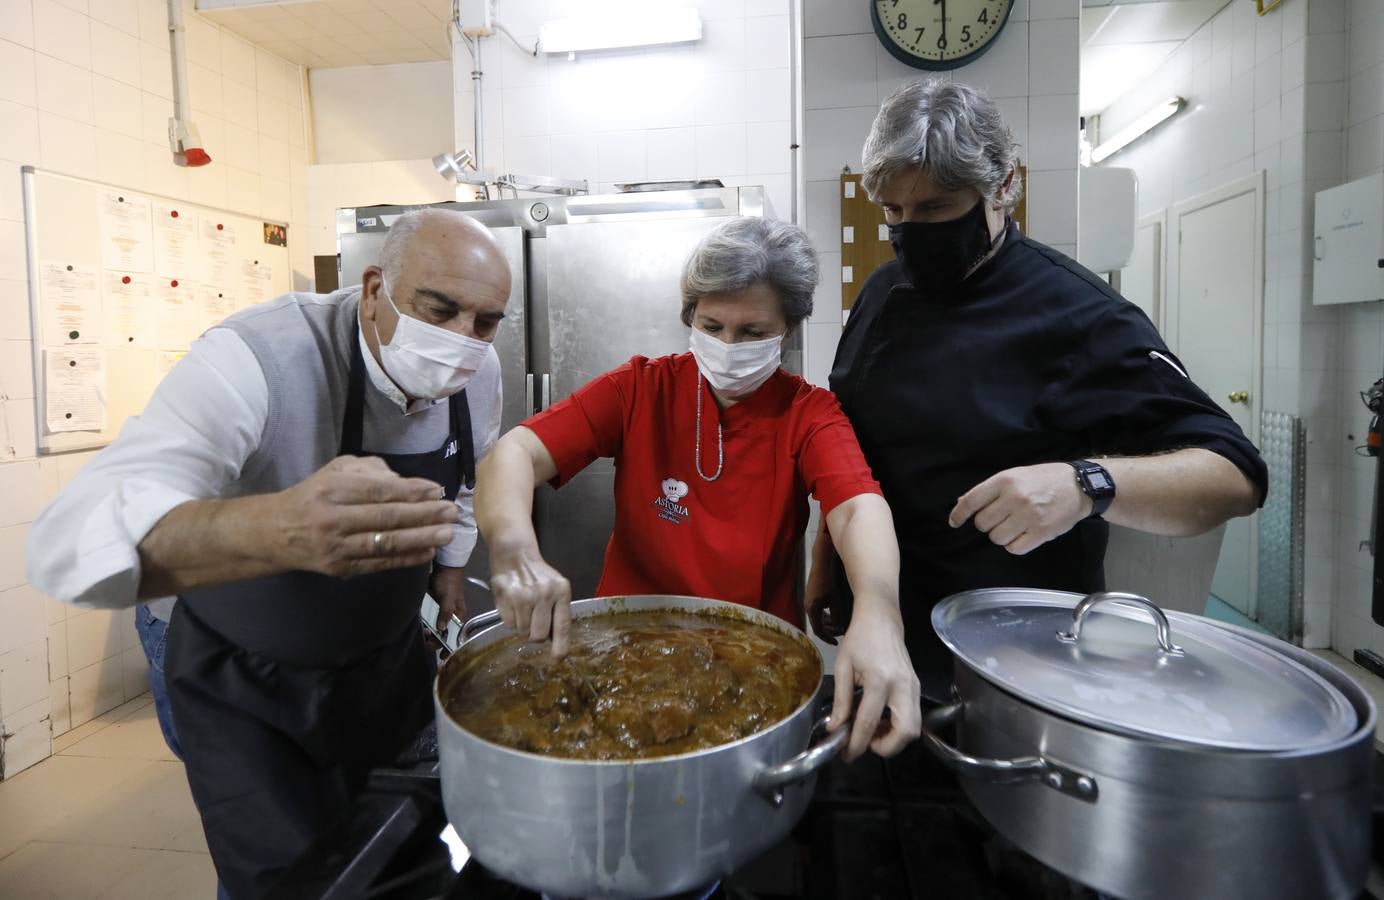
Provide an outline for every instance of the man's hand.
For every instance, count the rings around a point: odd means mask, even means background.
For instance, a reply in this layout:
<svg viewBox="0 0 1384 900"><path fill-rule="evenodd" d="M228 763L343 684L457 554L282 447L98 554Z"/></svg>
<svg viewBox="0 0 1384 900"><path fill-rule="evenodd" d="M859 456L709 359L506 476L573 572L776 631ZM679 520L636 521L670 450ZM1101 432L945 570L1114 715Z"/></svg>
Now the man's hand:
<svg viewBox="0 0 1384 900"><path fill-rule="evenodd" d="M455 503L444 499L440 485L425 479L399 477L380 458L338 457L300 483L273 496L274 517L264 523L273 543L268 549L286 568L307 570L343 577L430 563L437 548L450 544L458 514Z"/></svg>
<svg viewBox="0 0 1384 900"><path fill-rule="evenodd" d="M991 541L1016 555L1022 555L1065 533L1090 514L1093 502L1078 487L1073 468L1065 463L1049 463L1004 470L977 485L959 499L948 518L949 525L956 529L973 517L976 528L989 536Z"/></svg>
<svg viewBox="0 0 1384 900"><path fill-rule="evenodd" d="M435 626L440 633L446 634L450 619L454 616L461 622L465 622L467 614L465 600L465 574L463 568L443 566L435 563L430 580L429 593L438 602L440 609Z"/></svg>
<svg viewBox="0 0 1384 900"><path fill-rule="evenodd" d="M856 615L841 642L835 665L835 693L829 728L835 732L851 717L851 701L855 687L863 687L863 696L855 712L845 756L848 761L856 759L868 748L885 757L896 754L915 739L921 732L920 685L904 644L902 623L896 611L888 614L869 604L857 606ZM886 706L891 714L887 722L881 719Z"/></svg>
<svg viewBox="0 0 1384 900"><path fill-rule="evenodd" d="M530 641L542 641L552 637L552 656L557 659L567 653L571 623L571 590L569 581L544 561L535 547L519 553L506 553L502 549L492 548L493 573L490 582L496 608L505 624L519 633L528 632Z"/></svg>

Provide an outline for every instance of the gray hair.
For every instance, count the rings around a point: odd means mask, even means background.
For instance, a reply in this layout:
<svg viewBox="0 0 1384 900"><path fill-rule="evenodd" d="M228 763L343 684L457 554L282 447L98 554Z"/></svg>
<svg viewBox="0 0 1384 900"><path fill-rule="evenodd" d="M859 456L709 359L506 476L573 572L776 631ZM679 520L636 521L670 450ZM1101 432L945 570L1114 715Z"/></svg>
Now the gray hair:
<svg viewBox="0 0 1384 900"><path fill-rule="evenodd" d="M704 237L687 260L682 277L682 321L690 327L698 300L707 295L740 292L761 283L767 285L778 295L790 331L812 313L813 296L818 280L818 265L815 251L804 230L786 222L756 217L735 217L717 227Z"/></svg>
<svg viewBox="0 0 1384 900"><path fill-rule="evenodd" d="M385 282L389 284L392 290L398 283L406 249L425 220L425 210L414 210L401 215L390 227L379 257L379 264Z"/></svg>
<svg viewBox="0 0 1384 900"><path fill-rule="evenodd" d="M873 123L863 149L863 187L871 199L878 202L881 189L900 173L919 166L946 191L974 187L988 203L1001 200L1008 211L1014 209L1023 193L1017 168L1017 146L994 101L968 85L939 79L911 82L895 90L883 103ZM1015 177L1006 190L1005 183L1012 168Z"/></svg>

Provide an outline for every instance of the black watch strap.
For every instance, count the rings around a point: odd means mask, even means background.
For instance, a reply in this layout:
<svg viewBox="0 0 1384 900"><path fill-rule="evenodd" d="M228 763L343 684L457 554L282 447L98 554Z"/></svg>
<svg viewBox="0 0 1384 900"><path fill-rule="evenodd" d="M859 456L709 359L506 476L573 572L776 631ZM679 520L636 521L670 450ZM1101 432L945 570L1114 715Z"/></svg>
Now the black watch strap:
<svg viewBox="0 0 1384 900"><path fill-rule="evenodd" d="M1115 497L1116 490L1114 481L1107 469L1099 464L1088 460L1075 460L1068 463L1074 468L1077 485L1092 501L1092 509L1089 518L1099 518L1107 511Z"/></svg>

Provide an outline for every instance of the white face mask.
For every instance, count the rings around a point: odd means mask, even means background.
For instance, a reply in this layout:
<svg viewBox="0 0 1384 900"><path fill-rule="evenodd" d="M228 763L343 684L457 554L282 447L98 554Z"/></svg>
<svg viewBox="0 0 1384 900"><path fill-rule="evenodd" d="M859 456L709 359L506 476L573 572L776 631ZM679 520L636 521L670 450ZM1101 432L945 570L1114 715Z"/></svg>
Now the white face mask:
<svg viewBox="0 0 1384 900"><path fill-rule="evenodd" d="M404 393L413 398L426 399L442 399L461 391L484 362L490 348L490 343L453 332L401 313L391 299L388 285L382 279L380 292L399 318L389 345L380 340L381 362L387 374ZM378 324L375 332L379 340Z"/></svg>
<svg viewBox="0 0 1384 900"><path fill-rule="evenodd" d="M779 367L783 334L761 340L728 344L694 327L691 331L690 347L702 375L719 394L727 399L737 400L749 395L764 383Z"/></svg>

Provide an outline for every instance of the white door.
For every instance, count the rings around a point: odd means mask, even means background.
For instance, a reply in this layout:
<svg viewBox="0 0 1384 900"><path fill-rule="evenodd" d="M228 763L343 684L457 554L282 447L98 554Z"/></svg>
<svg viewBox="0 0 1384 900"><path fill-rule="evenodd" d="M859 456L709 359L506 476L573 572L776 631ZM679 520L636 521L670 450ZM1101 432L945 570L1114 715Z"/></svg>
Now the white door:
<svg viewBox="0 0 1384 900"><path fill-rule="evenodd" d="M1168 298L1165 337L1186 366L1192 379L1226 410L1251 440L1257 441L1260 385L1263 275L1263 174L1181 204L1174 210L1170 229ZM1212 593L1253 620L1257 579L1256 517L1234 519L1229 523L1212 586Z"/></svg>
<svg viewBox="0 0 1384 900"><path fill-rule="evenodd" d="M1162 303L1162 239L1165 214L1160 213L1142 220L1135 234L1133 251L1128 264L1121 272L1120 291L1123 296L1141 308L1161 332L1162 326L1160 319Z"/></svg>

